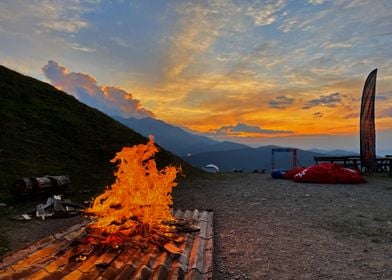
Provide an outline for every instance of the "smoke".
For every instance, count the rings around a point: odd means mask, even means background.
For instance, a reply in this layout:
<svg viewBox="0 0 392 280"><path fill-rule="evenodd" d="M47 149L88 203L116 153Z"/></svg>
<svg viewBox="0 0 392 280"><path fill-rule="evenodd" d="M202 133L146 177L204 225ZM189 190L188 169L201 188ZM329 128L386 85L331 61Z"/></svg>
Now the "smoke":
<svg viewBox="0 0 392 280"><path fill-rule="evenodd" d="M56 62L51 60L42 68L44 74L51 84L60 89L74 96L80 101L105 113L111 116L121 116L125 118L131 117L136 118L154 117L153 113L147 109L143 108L139 100L133 98L132 94L118 87L112 86L99 86L95 78L87 74L81 73L69 72L66 67L60 65Z"/></svg>

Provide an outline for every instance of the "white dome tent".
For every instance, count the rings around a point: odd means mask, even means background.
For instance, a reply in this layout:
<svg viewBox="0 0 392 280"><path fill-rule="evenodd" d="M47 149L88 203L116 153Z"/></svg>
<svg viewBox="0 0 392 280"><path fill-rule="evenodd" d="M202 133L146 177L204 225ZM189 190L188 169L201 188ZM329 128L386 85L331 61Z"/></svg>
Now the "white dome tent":
<svg viewBox="0 0 392 280"><path fill-rule="evenodd" d="M218 173L219 171L219 167L213 164L209 164L207 165L203 167L202 166L202 170L203 170L210 173Z"/></svg>

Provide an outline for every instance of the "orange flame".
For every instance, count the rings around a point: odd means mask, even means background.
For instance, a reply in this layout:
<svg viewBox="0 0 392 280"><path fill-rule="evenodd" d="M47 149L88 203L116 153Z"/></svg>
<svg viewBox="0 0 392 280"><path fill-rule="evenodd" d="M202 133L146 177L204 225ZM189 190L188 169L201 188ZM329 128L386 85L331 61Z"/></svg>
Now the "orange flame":
<svg viewBox="0 0 392 280"><path fill-rule="evenodd" d="M86 210L86 214L93 214L98 218L88 227L108 237L103 243L117 243L118 239L116 235L120 234L120 236L138 234L145 235L140 232L152 229L164 230L169 228L161 222L174 220L170 207L172 201L171 190L178 184L174 182L177 173L182 169L172 166L168 166L159 171L153 158L154 154L158 151L150 135L150 140L146 145L142 144L131 147L123 147L122 151L118 153L110 162L118 162L117 170L115 173L116 179L115 183L102 194L96 197L91 207Z"/></svg>

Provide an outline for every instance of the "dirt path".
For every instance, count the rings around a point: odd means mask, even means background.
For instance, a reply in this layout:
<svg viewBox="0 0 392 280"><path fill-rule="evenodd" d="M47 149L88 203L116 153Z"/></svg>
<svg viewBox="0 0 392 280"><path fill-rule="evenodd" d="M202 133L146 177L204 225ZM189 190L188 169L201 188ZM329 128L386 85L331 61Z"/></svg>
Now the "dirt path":
<svg viewBox="0 0 392 280"><path fill-rule="evenodd" d="M235 173L215 176L186 182L174 190L175 208L194 209L214 209L215 245L215 253L214 274L216 279L392 279L392 179L386 178L369 179L369 183L360 185L334 185L300 184L285 180L273 180L266 174L239 174Z"/></svg>

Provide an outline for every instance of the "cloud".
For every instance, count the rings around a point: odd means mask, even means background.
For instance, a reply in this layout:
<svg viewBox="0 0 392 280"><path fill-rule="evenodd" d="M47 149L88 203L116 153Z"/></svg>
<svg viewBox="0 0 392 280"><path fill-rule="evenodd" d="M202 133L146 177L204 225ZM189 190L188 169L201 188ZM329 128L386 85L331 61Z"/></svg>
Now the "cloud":
<svg viewBox="0 0 392 280"><path fill-rule="evenodd" d="M376 119L392 118L392 110L390 101L391 99L392 91L383 91L385 92L376 93L375 98L375 109ZM354 118L359 119L360 115L360 111L359 106L358 110L352 113L348 114L343 117L345 119L352 119ZM360 105L360 98L358 98Z"/></svg>
<svg viewBox="0 0 392 280"><path fill-rule="evenodd" d="M8 3L0 3L1 7L0 20L5 19L9 22L16 23L12 28L19 27L22 21L25 27L33 28L34 32L40 33L51 32L56 32L75 33L89 26L88 22L82 18L84 14L86 14L94 10L99 3L99 0L92 0L88 1L8 1Z"/></svg>
<svg viewBox="0 0 392 280"><path fill-rule="evenodd" d="M271 1L267 4L266 5L264 4L260 7L249 7L247 13L247 15L251 17L253 20L255 25L260 26L264 26L269 25L276 21L277 17L277 15L286 5L286 1L284 0L279 0L277 1Z"/></svg>
<svg viewBox="0 0 392 280"><path fill-rule="evenodd" d="M207 51L219 35L219 31L222 27L221 19L217 17L214 11L199 4L190 3L186 3L177 8L179 19L174 29L174 33L167 36L161 41L164 46L164 50L162 60L163 72L168 80L179 78L187 68L193 64L198 56ZM210 27L214 25L214 29Z"/></svg>
<svg viewBox="0 0 392 280"><path fill-rule="evenodd" d="M342 97L340 93L336 92L328 95L322 95L318 98L310 100L301 108L304 109L309 109L313 107L318 106L334 107L338 105L342 100Z"/></svg>
<svg viewBox="0 0 392 280"><path fill-rule="evenodd" d="M377 113L377 117L380 118L392 118L392 108L388 108L383 110L378 114Z"/></svg>
<svg viewBox="0 0 392 280"><path fill-rule="evenodd" d="M320 118L324 116L325 115L321 112L316 112L312 114L313 118Z"/></svg>
<svg viewBox="0 0 392 280"><path fill-rule="evenodd" d="M71 44L71 48L76 50L89 53L93 52L97 51L96 50L92 48L84 47L76 43L72 43L74 44Z"/></svg>
<svg viewBox="0 0 392 280"><path fill-rule="evenodd" d="M287 79L291 82L298 85L310 85L314 83L314 75L310 70L300 69L296 69L296 72L290 73L286 75Z"/></svg>
<svg viewBox="0 0 392 280"><path fill-rule="evenodd" d="M353 8L365 5L369 3L369 1L367 0L355 0L351 1L343 0L338 1L343 5L344 8Z"/></svg>
<svg viewBox="0 0 392 280"><path fill-rule="evenodd" d="M88 1L69 1L65 2L61 1L39 1L35 3L36 9L41 11L39 21L37 22L37 26L40 32L57 32L76 33L85 28L89 27L89 22L82 18L84 14L86 14L94 10L97 4L99 4L99 0L92 0Z"/></svg>
<svg viewBox="0 0 392 280"><path fill-rule="evenodd" d="M326 42L321 45L322 48L330 49L341 48L349 48L353 47L353 45L352 43L344 42L336 42L334 43L330 42Z"/></svg>
<svg viewBox="0 0 392 280"><path fill-rule="evenodd" d="M241 123L239 123L235 125L223 126L218 128L214 130L209 133L211 136L235 136L248 135L255 136L265 134L290 134L294 132L292 131L274 130L263 129L257 126L252 126Z"/></svg>
<svg viewBox="0 0 392 280"><path fill-rule="evenodd" d="M262 129L260 127L256 126L250 126L245 124L239 123L237 125L233 126L225 127L228 128L232 131L231 132L238 133L242 132L253 133L262 133Z"/></svg>
<svg viewBox="0 0 392 280"><path fill-rule="evenodd" d="M50 60L46 65L42 67L43 72L47 79L56 87L74 96L80 101L100 110L109 115L120 115L124 117L144 118L145 117L154 117L154 114L150 111L143 108L139 100L133 98L132 94L118 87L112 86L99 86L95 78L87 74L81 73L69 72L66 67L59 65L57 62Z"/></svg>
<svg viewBox="0 0 392 280"><path fill-rule="evenodd" d="M63 1L44 0L36 1L28 1L16 0L14 1L0 1L0 33L2 33L4 47L10 47L14 55L25 60L29 59L35 63L34 67L38 69L50 54L56 53L55 55L61 56L66 54L69 58L69 50L75 50L75 54L79 52L95 52L95 49L85 45L95 45L94 40L86 40L86 35L96 29L92 28L94 24L88 16L96 10L99 4L99 0L79 1L81 0ZM77 34L84 30L84 34Z"/></svg>
<svg viewBox="0 0 392 280"><path fill-rule="evenodd" d="M269 103L269 107L274 108L280 109L284 109L289 105L293 104L294 100L293 98L289 98L285 96L277 96L275 99L270 101Z"/></svg>
<svg viewBox="0 0 392 280"><path fill-rule="evenodd" d="M268 63L263 58L268 56L260 54L258 48L250 47L253 53L242 55L239 62L237 53L238 43L243 40L247 40L251 44L249 36L246 32L254 27L250 26L249 17L255 26L260 26L268 25L274 22L277 18L277 16L286 5L286 0L281 0L277 1L268 1L264 5L244 3L240 5L238 3L225 1L214 1L205 3L201 2L189 2L176 6L175 10L178 15L177 20L171 34L163 37L161 41L162 49L161 56L162 74L166 82L176 81L189 78L188 74L196 72L204 73L206 68L213 69L209 56L213 52L216 43L225 42L228 52L216 53L216 60L220 63L227 63L228 67L233 68L228 70L228 75L234 75L240 70L249 65L248 60L254 63L262 63L268 67ZM236 59L235 66L229 63ZM268 46L271 44L265 43L263 44ZM256 54L259 58L253 57Z"/></svg>
<svg viewBox="0 0 392 280"><path fill-rule="evenodd" d="M377 101L385 101L390 100L392 95L392 91L384 91L386 92L381 92L376 94L375 97Z"/></svg>
<svg viewBox="0 0 392 280"><path fill-rule="evenodd" d="M324 3L326 1L324 0L308 0L307 2L313 5L319 5Z"/></svg>
<svg viewBox="0 0 392 280"><path fill-rule="evenodd" d="M124 38L118 37L112 37L108 39L117 45L121 47L128 48L126 47L130 47L129 41L128 43Z"/></svg>
<svg viewBox="0 0 392 280"><path fill-rule="evenodd" d="M163 36L160 41L161 45L161 59L162 71L167 81L190 78L185 75L196 70L204 74L205 66L211 69L211 60L209 55L216 52L213 49L216 43L229 39L227 46L235 45L235 41L243 40L240 34L245 34L249 27L249 19L244 17L244 13L253 13L255 8L248 3L240 4L229 1L188 1L178 5L173 9L177 14L169 20L176 20L170 34ZM236 52L224 52L222 53L216 53L217 61L222 62L233 59L232 55L236 56Z"/></svg>
<svg viewBox="0 0 392 280"><path fill-rule="evenodd" d="M69 33L75 33L82 29L87 27L88 23L85 21L79 20L75 20L75 19L71 21L67 20L60 20L55 18L51 21L41 22L39 25L41 31L49 32L52 31L61 31Z"/></svg>
<svg viewBox="0 0 392 280"><path fill-rule="evenodd" d="M295 18L287 18L289 19L285 19L283 23L279 28L282 32L286 33L290 31L299 25L299 19Z"/></svg>

